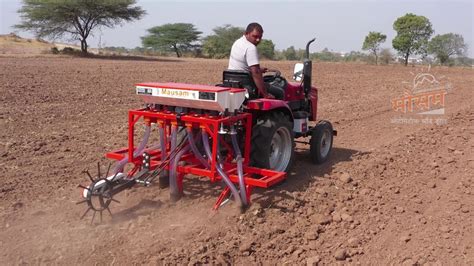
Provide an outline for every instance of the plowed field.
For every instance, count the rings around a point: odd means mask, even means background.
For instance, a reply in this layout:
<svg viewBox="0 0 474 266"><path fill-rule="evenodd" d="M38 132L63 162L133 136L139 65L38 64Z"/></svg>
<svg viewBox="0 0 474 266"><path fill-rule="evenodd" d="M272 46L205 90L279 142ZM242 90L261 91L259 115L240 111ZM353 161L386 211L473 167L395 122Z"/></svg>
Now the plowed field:
<svg viewBox="0 0 474 266"><path fill-rule="evenodd" d="M392 110L391 100L403 96L405 85L428 67L376 66L357 64L313 63L313 82L319 89L319 119L330 120L338 131L330 160L321 166L310 163L308 147L298 143L295 164L285 182L269 190L254 190L251 208L241 215L229 203L217 212L210 210L223 187L206 179L192 178L184 180L185 197L176 203L170 203L168 189L136 187L117 196L120 204L112 203L113 219L106 214L102 223L90 224L90 217L79 220L86 206L74 204L82 198L77 184L87 184L84 169L94 169L97 161L105 165L104 153L127 145L127 110L144 105L134 92L134 83L148 81L165 81L204 84L218 84L228 61L222 60L165 59L155 60L114 60L44 57L0 57L0 264L206 264L333 264L337 262L369 264L405 264L474 265L473 183L474 163L474 112L472 108L474 76L471 69L435 67L428 71L453 85L446 96L444 123L395 123L393 119L402 115ZM262 62L265 67L280 69L285 77L290 77L294 62Z"/></svg>

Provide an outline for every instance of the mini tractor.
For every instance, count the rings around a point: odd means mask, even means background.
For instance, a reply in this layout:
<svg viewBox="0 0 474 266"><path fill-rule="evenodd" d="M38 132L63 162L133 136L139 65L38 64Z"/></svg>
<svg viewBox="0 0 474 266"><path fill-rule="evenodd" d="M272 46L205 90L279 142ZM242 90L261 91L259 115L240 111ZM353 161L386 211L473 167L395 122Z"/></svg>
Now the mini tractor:
<svg viewBox="0 0 474 266"><path fill-rule="evenodd" d="M310 141L297 141L309 145L311 160L315 163L322 163L328 159L332 149L333 137L337 134L330 122L323 120L319 121L313 126L309 126L309 121L317 121L317 110L318 92L316 87L311 86L312 63L309 59L309 46L315 39L307 42L304 62L295 65L293 78L296 82L289 82L276 70L268 71L264 79L275 99L258 98L256 87L250 74L246 72L227 70L223 72L223 83L215 86L174 83L163 83L149 82L136 84L136 94L144 100L145 108L128 111L128 147L107 153L105 156L116 161L113 168L110 163L106 172L102 175L99 163L97 178L86 171L91 183L85 187L81 185L83 200L78 203L85 203L88 207L81 219L92 210L92 222L98 212L101 220L104 210L111 214L110 204L118 201L113 197L122 191L138 185L149 186L156 183L161 187L169 187L171 201L177 201L183 196L183 176L204 176L210 178L211 182L222 181L225 187L214 205L215 210L231 199L243 210L249 205L251 192L253 187L268 188L284 180L294 158L295 139L310 137ZM144 124L144 134L139 144L135 145L135 126L139 123ZM148 144L152 130L158 134L158 143Z"/></svg>

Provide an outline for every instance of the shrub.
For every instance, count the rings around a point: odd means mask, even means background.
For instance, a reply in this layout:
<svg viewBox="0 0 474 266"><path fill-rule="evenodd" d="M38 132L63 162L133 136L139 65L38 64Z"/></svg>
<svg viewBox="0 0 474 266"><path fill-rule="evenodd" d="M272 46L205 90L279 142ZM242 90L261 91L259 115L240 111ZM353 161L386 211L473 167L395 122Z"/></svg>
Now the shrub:
<svg viewBox="0 0 474 266"><path fill-rule="evenodd" d="M56 47L52 47L50 50L51 53L54 54L59 54L60 52L58 48Z"/></svg>
<svg viewBox="0 0 474 266"><path fill-rule="evenodd" d="M74 49L71 47L64 47L61 52L62 54L66 54L71 55L78 53L79 51Z"/></svg>
<svg viewBox="0 0 474 266"><path fill-rule="evenodd" d="M393 60L393 55L390 49L389 48L385 48L381 50L379 57L382 64L386 64L386 65L392 62Z"/></svg>

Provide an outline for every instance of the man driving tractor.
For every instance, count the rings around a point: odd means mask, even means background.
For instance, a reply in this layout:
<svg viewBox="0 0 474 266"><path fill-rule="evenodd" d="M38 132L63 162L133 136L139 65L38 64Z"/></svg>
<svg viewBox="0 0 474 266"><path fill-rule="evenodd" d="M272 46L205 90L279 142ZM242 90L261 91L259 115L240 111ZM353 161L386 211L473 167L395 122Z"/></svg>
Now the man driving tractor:
<svg viewBox="0 0 474 266"><path fill-rule="evenodd" d="M258 52L256 47L262 39L263 33L263 27L258 23L253 22L248 25L243 36L234 42L231 51L228 68L230 70L235 70L246 71L250 73L257 88L258 94L263 97L273 99L276 98L266 90L268 86L264 83L263 75L261 75L267 71L267 68L260 68Z"/></svg>

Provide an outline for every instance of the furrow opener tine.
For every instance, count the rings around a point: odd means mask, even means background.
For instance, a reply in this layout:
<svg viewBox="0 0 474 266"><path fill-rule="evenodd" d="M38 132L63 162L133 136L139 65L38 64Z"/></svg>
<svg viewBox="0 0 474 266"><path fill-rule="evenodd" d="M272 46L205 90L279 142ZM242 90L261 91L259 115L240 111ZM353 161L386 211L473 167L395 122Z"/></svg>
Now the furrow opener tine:
<svg viewBox="0 0 474 266"><path fill-rule="evenodd" d="M121 202L115 199L114 200L111 196L110 200L120 204Z"/></svg>
<svg viewBox="0 0 474 266"><path fill-rule="evenodd" d="M98 178L101 178L100 163L101 162L97 162L98 176Z"/></svg>
<svg viewBox="0 0 474 266"><path fill-rule="evenodd" d="M84 200L77 202L76 201L76 205L81 204L87 202L87 201L85 198Z"/></svg>
<svg viewBox="0 0 474 266"><path fill-rule="evenodd" d="M83 171L86 173L91 181L91 182L95 182L94 178L92 177L88 170Z"/></svg>
<svg viewBox="0 0 474 266"><path fill-rule="evenodd" d="M91 209L90 206L80 218L82 220L85 216Z"/></svg>
<svg viewBox="0 0 474 266"><path fill-rule="evenodd" d="M111 163L109 163L105 177L106 179L107 181L107 179L111 165Z"/></svg>
<svg viewBox="0 0 474 266"><path fill-rule="evenodd" d="M111 211L109 207L106 208L111 217L113 218L112 212Z"/></svg>
<svg viewBox="0 0 474 266"><path fill-rule="evenodd" d="M95 218L96 212L95 210L93 213L93 214L91 222L92 225L93 223Z"/></svg>

